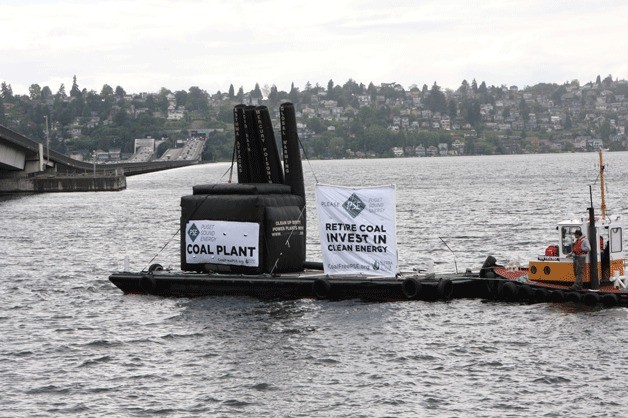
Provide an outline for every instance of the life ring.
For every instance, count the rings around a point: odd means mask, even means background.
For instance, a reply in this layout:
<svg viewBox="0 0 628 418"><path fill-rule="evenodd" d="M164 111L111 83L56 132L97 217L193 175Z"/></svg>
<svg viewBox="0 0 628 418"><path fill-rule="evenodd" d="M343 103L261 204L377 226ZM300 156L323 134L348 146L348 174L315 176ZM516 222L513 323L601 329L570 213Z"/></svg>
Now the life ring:
<svg viewBox="0 0 628 418"><path fill-rule="evenodd" d="M419 299L421 292L422 284L416 277L410 277L405 279L402 283L402 292L407 299Z"/></svg>
<svg viewBox="0 0 628 418"><path fill-rule="evenodd" d="M154 264L153 264L149 267L148 272L151 273L155 271L163 271L163 266L160 264L156 263Z"/></svg>
<svg viewBox="0 0 628 418"><path fill-rule="evenodd" d="M495 276L494 272L493 271L493 267L496 266L496 258L490 255L489 255L484 262L480 270L479 275L480 278L494 278Z"/></svg>
<svg viewBox="0 0 628 418"><path fill-rule="evenodd" d="M602 295L600 300L602 304L606 307L613 307L617 305L618 303L618 299L617 295L611 293Z"/></svg>
<svg viewBox="0 0 628 418"><path fill-rule="evenodd" d="M437 291L438 297L442 300L447 300L451 299L453 292L453 283L450 279L440 278L437 287Z"/></svg>
<svg viewBox="0 0 628 418"><path fill-rule="evenodd" d="M145 293L150 294L154 293L156 287L156 283L155 278L151 275L144 275L140 278L139 282L139 286L141 290Z"/></svg>
<svg viewBox="0 0 628 418"><path fill-rule="evenodd" d="M514 301L517 299L518 291L518 286L514 283L510 281L502 283L498 287L498 293L500 298L509 301Z"/></svg>
<svg viewBox="0 0 628 418"><path fill-rule="evenodd" d="M588 292L586 293L585 293L582 299L584 304L588 306L594 306L598 304L600 300L600 297L598 293L592 292Z"/></svg>
<svg viewBox="0 0 628 418"><path fill-rule="evenodd" d="M582 300L582 295L578 292L567 292L565 296L565 299L570 302L576 303L580 303Z"/></svg>
<svg viewBox="0 0 628 418"><path fill-rule="evenodd" d="M324 279L316 279L312 285L312 289L314 296L318 299L328 299L330 295L331 291L331 285L328 280Z"/></svg>

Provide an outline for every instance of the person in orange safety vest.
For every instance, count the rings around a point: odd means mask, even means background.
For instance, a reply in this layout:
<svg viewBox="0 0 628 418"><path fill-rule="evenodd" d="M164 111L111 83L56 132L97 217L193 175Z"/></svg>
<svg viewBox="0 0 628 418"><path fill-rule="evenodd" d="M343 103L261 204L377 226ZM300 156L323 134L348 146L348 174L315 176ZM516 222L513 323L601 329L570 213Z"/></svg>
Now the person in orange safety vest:
<svg viewBox="0 0 628 418"><path fill-rule="evenodd" d="M576 240L574 243L571 256L573 257L573 266L575 279L575 283L570 287L576 291L582 289L583 276L586 262L586 255L592 250L589 242L579 229L574 233Z"/></svg>

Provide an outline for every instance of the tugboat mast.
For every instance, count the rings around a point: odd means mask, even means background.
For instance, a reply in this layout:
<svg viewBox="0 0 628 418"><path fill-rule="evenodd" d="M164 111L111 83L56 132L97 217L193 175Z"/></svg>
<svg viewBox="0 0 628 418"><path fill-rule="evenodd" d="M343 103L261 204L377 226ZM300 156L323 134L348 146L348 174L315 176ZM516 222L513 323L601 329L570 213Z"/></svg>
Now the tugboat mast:
<svg viewBox="0 0 628 418"><path fill-rule="evenodd" d="M602 149L600 147L599 152L599 170L601 194L601 215L602 219L606 217L606 211L605 194L604 171L605 167L603 163Z"/></svg>

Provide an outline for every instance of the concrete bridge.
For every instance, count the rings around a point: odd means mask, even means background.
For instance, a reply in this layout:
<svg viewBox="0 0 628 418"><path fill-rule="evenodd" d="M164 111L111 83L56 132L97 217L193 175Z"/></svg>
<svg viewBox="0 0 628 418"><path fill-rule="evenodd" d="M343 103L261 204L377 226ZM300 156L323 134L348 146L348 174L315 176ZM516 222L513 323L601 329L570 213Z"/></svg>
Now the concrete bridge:
<svg viewBox="0 0 628 418"><path fill-rule="evenodd" d="M198 160L188 160L103 164L96 164L75 160L55 151L49 149L43 145L5 127L0 125L0 193L23 192L80 191L120 190L126 187L126 176L134 175L197 164Z"/></svg>

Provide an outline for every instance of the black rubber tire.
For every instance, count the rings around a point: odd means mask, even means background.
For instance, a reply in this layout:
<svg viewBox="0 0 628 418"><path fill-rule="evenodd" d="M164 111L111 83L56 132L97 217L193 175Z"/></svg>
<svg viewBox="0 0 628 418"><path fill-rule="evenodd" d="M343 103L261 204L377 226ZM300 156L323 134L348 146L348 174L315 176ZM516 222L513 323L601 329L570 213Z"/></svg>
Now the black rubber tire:
<svg viewBox="0 0 628 418"><path fill-rule="evenodd" d="M549 297L548 291L545 289L540 288L536 288L535 290L534 288L534 301L536 302L543 303L548 301Z"/></svg>
<svg viewBox="0 0 628 418"><path fill-rule="evenodd" d="M618 299L617 295L608 293L610 294L603 294L600 300L602 304L606 307L613 307L617 305L619 300Z"/></svg>
<svg viewBox="0 0 628 418"><path fill-rule="evenodd" d="M415 300L419 299L421 295L422 285L420 281L417 278L411 277L405 279L402 283L402 292L406 298L411 300Z"/></svg>
<svg viewBox="0 0 628 418"><path fill-rule="evenodd" d="M497 299L498 281L494 280L486 280L486 285L487 299Z"/></svg>
<svg viewBox="0 0 628 418"><path fill-rule="evenodd" d="M524 284L519 289L519 299L523 301L530 302L534 301L534 290L531 286Z"/></svg>
<svg viewBox="0 0 628 418"><path fill-rule="evenodd" d="M563 291L559 290L553 290L549 292L549 299L551 302L558 303L564 302L565 298L565 295Z"/></svg>
<svg viewBox="0 0 628 418"><path fill-rule="evenodd" d="M512 282L509 281L501 283L499 287L499 298L508 301L513 301L517 300L519 290L517 285Z"/></svg>
<svg viewBox="0 0 628 418"><path fill-rule="evenodd" d="M446 279L440 278L437 287L437 292L439 299L444 300L449 300L452 298L453 290L453 283L450 279Z"/></svg>
<svg viewBox="0 0 628 418"><path fill-rule="evenodd" d="M156 288L156 283L155 278L151 275L144 275L140 278L139 282L139 286L142 291L147 294L153 294Z"/></svg>
<svg viewBox="0 0 628 418"><path fill-rule="evenodd" d="M567 292L565 296L565 300L569 302L577 303L581 303L582 301L582 295L578 292Z"/></svg>
<svg viewBox="0 0 628 418"><path fill-rule="evenodd" d="M316 279L312 285L312 290L314 295L316 299L323 300L329 298L331 293L331 285L328 280L324 279Z"/></svg>
<svg viewBox="0 0 628 418"><path fill-rule="evenodd" d="M163 266L160 264L156 263L154 264L153 264L149 267L148 272L151 273L155 271L163 271Z"/></svg>
<svg viewBox="0 0 628 418"><path fill-rule="evenodd" d="M589 292L585 293L582 299L583 303L588 306L596 306L600 301L600 297L598 293L592 292Z"/></svg>

